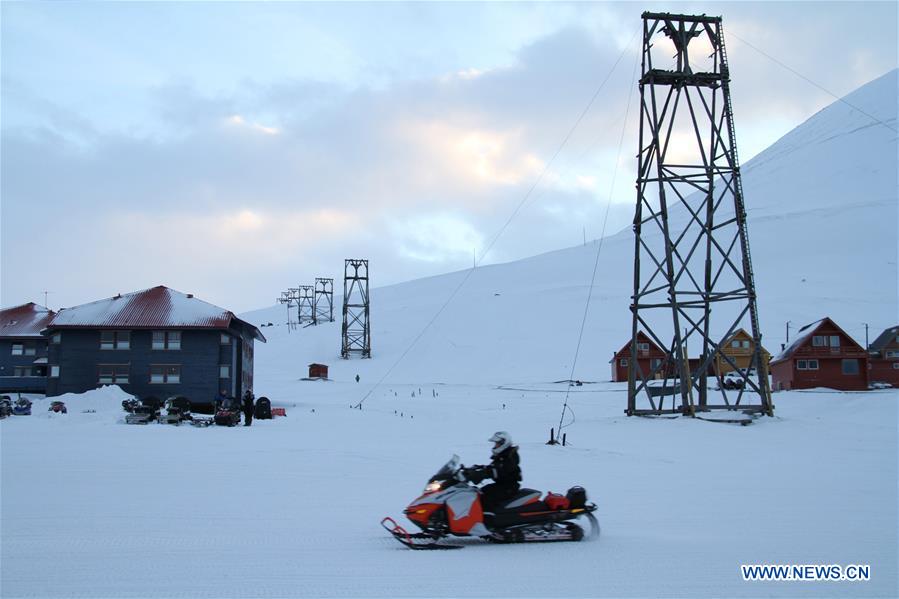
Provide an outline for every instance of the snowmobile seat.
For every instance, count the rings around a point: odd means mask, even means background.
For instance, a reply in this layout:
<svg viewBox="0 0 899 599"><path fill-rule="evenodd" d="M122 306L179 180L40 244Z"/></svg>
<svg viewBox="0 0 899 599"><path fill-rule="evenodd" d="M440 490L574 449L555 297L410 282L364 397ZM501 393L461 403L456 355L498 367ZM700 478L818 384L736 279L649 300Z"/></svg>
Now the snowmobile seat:
<svg viewBox="0 0 899 599"><path fill-rule="evenodd" d="M542 493L537 490L525 488L521 488L516 494L502 503L499 507L499 511L531 511L535 508L542 509L546 509L540 500Z"/></svg>

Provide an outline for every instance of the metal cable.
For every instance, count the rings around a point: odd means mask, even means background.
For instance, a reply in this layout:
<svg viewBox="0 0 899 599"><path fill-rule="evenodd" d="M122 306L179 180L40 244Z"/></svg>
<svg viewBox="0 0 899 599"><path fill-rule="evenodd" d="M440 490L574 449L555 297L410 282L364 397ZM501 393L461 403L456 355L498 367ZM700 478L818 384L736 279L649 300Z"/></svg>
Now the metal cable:
<svg viewBox="0 0 899 599"><path fill-rule="evenodd" d="M628 43L622 50L615 62L586 105L538 177L507 220L493 237L472 268L467 270L462 279L444 303L398 358L374 385L353 408L360 408L364 402L383 382L416 344L452 301L473 273L477 265L481 263L485 257L520 211L543 178L570 138L594 103L639 31L637 28Z"/></svg>
<svg viewBox="0 0 899 599"><path fill-rule="evenodd" d="M897 129L849 102L842 97L835 94L801 73L747 41L730 31L728 35L738 40L742 43L809 83L837 100L871 119L875 122L897 133Z"/></svg>
<svg viewBox="0 0 899 599"><path fill-rule="evenodd" d="M592 274L575 351L570 373L558 429L558 437L562 437L562 429L575 423L574 414L568 405L568 400L585 328L599 261L605 237L606 228L619 166L621 158L624 137L627 126L634 85L632 84L629 91L626 111L619 140L618 153L612 178L600 236L594 262ZM635 80L638 61L641 54L637 53L635 57L631 80ZM563 425L566 410L572 413L572 421Z"/></svg>

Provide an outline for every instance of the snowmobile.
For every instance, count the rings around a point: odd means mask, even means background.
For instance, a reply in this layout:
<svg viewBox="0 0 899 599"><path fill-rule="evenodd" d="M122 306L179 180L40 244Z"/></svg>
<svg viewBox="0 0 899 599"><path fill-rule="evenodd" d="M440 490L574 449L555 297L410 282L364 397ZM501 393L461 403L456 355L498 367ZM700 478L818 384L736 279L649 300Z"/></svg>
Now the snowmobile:
<svg viewBox="0 0 899 599"><path fill-rule="evenodd" d="M122 400L121 404L124 410L129 413L133 413L135 409L141 405L141 402L135 398L130 399Z"/></svg>
<svg viewBox="0 0 899 599"><path fill-rule="evenodd" d="M180 424L181 422L188 421L192 419L190 403L186 397L176 396L168 399L165 403L165 407L166 413L159 416L159 422L163 424Z"/></svg>
<svg viewBox="0 0 899 599"><path fill-rule="evenodd" d="M32 402L26 398L19 398L15 403L12 409L13 415L31 415L32 411Z"/></svg>
<svg viewBox="0 0 899 599"><path fill-rule="evenodd" d="M55 413L60 413L67 414L67 409L64 402L60 401L52 401L48 411L51 411Z"/></svg>
<svg viewBox="0 0 899 599"><path fill-rule="evenodd" d="M130 413L125 418L126 424L147 424L158 419L158 414L151 406L143 405L139 405Z"/></svg>
<svg viewBox="0 0 899 599"><path fill-rule="evenodd" d="M594 513L596 505L586 501L586 491L581 487L572 487L565 496L549 492L541 501L541 492L533 489L522 488L515 496L505 500L490 511L483 511L480 489L469 481L456 454L430 479L421 496L410 503L403 513L422 531L411 533L387 516L380 523L399 542L412 549L455 549L463 547L439 542L447 536L471 537L476 536L491 542L502 543L565 541L580 541L586 537L597 538L601 530ZM589 523L589 532L574 521L582 518Z"/></svg>
<svg viewBox="0 0 899 599"><path fill-rule="evenodd" d="M215 413L214 418L215 425L234 426L240 423L241 410L240 401L234 398L229 397L224 400L221 405Z"/></svg>
<svg viewBox="0 0 899 599"><path fill-rule="evenodd" d="M5 418L13 414L12 404L10 398L7 396L3 396L0 400L0 419Z"/></svg>
<svg viewBox="0 0 899 599"><path fill-rule="evenodd" d="M257 420L268 419L272 419L271 401L266 397L261 397L256 402L254 410L254 416Z"/></svg>

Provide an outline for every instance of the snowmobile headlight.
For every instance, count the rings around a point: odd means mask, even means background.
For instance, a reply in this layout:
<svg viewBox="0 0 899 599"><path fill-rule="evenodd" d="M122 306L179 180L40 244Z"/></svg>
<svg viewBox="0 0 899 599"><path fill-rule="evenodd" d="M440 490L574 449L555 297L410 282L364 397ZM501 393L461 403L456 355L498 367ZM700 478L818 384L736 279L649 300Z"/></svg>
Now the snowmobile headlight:
<svg viewBox="0 0 899 599"><path fill-rule="evenodd" d="M425 493L435 492L441 490L441 483L436 481L432 481L427 484L424 490Z"/></svg>

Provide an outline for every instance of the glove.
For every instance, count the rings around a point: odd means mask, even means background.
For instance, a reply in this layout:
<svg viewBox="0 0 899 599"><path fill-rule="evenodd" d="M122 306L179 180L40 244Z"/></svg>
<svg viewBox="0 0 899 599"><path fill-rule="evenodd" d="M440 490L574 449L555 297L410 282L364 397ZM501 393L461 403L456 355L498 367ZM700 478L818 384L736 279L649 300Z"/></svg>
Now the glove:
<svg viewBox="0 0 899 599"><path fill-rule="evenodd" d="M475 484L481 483L484 479L489 477L489 472L487 467L481 466L473 466L465 470L465 475L468 480Z"/></svg>

